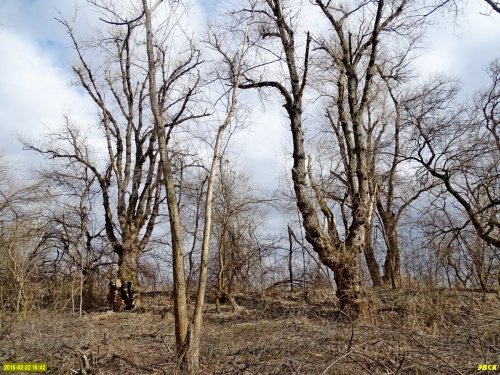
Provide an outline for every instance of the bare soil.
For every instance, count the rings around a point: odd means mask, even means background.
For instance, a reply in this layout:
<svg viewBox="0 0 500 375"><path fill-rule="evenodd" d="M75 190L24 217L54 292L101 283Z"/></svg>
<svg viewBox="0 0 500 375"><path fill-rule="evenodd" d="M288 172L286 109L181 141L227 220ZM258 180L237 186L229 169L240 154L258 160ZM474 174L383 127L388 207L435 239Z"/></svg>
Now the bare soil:
<svg viewBox="0 0 500 375"><path fill-rule="evenodd" d="M225 306L220 314L216 314L214 305L208 304L206 310L200 374L277 374L481 374L494 372L476 371L480 364L500 364L500 300L497 294L485 294L463 291L376 291L367 296L369 309L365 317L353 324L339 314L333 294L330 290L312 290L307 292L287 293L283 292L265 296L241 296L237 299L243 310L235 313ZM0 362L48 362L50 374L76 374L87 368L87 374L176 374L174 330L174 320L169 308L171 303L166 296L157 296L145 301L144 312L97 312L84 315L81 319L72 314L41 311L20 318L1 314L0 341Z"/></svg>

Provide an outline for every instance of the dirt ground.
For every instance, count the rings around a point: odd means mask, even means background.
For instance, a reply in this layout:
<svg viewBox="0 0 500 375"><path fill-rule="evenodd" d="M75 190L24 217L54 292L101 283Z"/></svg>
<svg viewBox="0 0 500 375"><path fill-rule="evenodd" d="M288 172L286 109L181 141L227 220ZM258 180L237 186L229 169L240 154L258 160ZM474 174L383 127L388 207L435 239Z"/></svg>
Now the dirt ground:
<svg viewBox="0 0 500 375"><path fill-rule="evenodd" d="M228 375L275 374L482 374L496 372L476 370L480 364L500 365L500 300L497 294L487 294L459 291L377 291L367 296L369 308L366 317L353 324L339 316L332 292L327 290L313 290L305 292L282 292L271 295L239 297L238 302L244 308L235 314L226 307L217 315L213 305L207 304L201 358L202 368L200 374ZM43 311L14 319L3 313L0 330L0 362L48 362L49 374L76 374L86 367L89 374L176 374L174 327L173 317L169 308L171 302L164 296L156 296L145 301L145 312L97 312L84 315L81 319L71 314Z"/></svg>

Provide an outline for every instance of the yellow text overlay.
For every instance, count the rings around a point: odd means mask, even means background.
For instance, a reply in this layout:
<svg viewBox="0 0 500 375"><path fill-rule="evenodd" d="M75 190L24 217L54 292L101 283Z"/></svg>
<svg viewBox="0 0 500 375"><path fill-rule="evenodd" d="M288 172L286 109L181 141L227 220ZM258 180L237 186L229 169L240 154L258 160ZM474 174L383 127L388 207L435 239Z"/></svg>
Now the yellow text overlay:
<svg viewBox="0 0 500 375"><path fill-rule="evenodd" d="M46 363L3 363L2 367L2 371L5 372L29 372L33 373L40 372L47 372L48 367Z"/></svg>

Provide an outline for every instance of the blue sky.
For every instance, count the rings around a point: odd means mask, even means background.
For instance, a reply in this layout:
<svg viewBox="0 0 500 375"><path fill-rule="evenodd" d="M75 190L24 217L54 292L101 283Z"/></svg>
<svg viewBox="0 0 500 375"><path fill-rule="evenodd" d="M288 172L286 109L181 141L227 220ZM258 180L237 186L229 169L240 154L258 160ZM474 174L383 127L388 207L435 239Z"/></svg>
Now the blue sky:
<svg viewBox="0 0 500 375"><path fill-rule="evenodd" d="M75 87L71 85L72 79L71 66L74 56L64 29L54 19L58 11L70 18L77 2L72 0L0 0L0 153L23 164L34 162L36 156L22 151L16 140L18 133L38 137L52 127L61 124L62 114L71 114L77 121L88 122L94 108L88 99ZM454 27L452 20L443 18L429 34L427 38L429 48L424 51L416 67L424 74L444 72L461 80L468 94L482 87L487 79L484 69L493 58L500 56L500 16L495 14L489 17L479 14L487 9L481 0L469 0L464 14ZM264 113L257 105L250 119L251 126L235 137L240 163L249 173L254 184L271 190L278 185L277 171L283 170L284 148L290 146L286 123L282 117L281 106L267 105ZM95 14L81 0L76 33L83 37L100 24ZM198 0L197 6L199 14L209 17L216 17L220 1ZM257 102L255 96L251 100Z"/></svg>
<svg viewBox="0 0 500 375"><path fill-rule="evenodd" d="M217 11L219 3L217 0L199 0L199 3L202 8L204 12L207 16L211 17L217 14Z"/></svg>
<svg viewBox="0 0 500 375"><path fill-rule="evenodd" d="M58 10L67 17L72 17L76 0L0 0L0 154L17 163L17 171L24 171L29 167L42 165L46 162L35 154L24 151L17 140L18 134L41 140L43 135L62 124L64 114L69 114L75 122L84 125L93 123L94 106L82 90L71 84L74 79L71 69L74 55L64 28L54 20ZM484 16L479 13L485 11L484 3L479 0L469 0L463 15L455 26L450 18L443 18L427 35L428 48L424 50L415 67L424 75L445 73L461 80L467 96L487 83L485 69L491 60L500 56L500 15ZM232 140L233 157L237 157L237 164L250 176L250 183L254 188L263 190L267 197L280 186L284 185L290 174L290 138L288 125L280 102L270 103L262 108L255 93L245 92L245 98L253 108L246 129L238 133ZM83 38L101 24L96 15L87 7L81 6L75 32ZM289 218L281 212L271 210L265 228L270 232L284 231ZM196 12L203 17L216 17L219 1L198 0ZM204 26L201 18L199 28Z"/></svg>

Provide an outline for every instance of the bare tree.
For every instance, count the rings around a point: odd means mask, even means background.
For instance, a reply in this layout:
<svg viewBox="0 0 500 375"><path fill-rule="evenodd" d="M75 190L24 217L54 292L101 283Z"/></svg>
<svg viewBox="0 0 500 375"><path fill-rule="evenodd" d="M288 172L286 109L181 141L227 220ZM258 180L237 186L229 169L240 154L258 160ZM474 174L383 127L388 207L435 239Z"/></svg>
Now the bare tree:
<svg viewBox="0 0 500 375"><path fill-rule="evenodd" d="M27 182L15 181L11 176L8 168L2 169L0 179L0 277L2 281L2 300L10 302L3 306L7 310L11 309L17 314L35 308L42 299L44 291L44 285L38 282L44 264L50 256L50 251L55 241L55 230L52 222L43 220L43 214L46 206L51 199L51 194L45 187L44 181L33 181Z"/></svg>
<svg viewBox="0 0 500 375"><path fill-rule="evenodd" d="M53 159L63 159L69 164L78 163L93 174L101 190L106 235L118 257L118 277L110 283L110 301L114 309L131 309L137 306L139 298L138 261L151 238L162 198L160 182L162 177L157 150L156 134L149 123L149 110L146 104L147 94L147 74L144 70L137 51L138 24L129 23L123 28L109 26L88 52L88 43L79 42L69 21L60 17L59 22L66 28L79 61L73 68L79 83L98 108L99 128L105 138L105 164L94 155L102 150L91 149L78 128L66 118L66 124L60 132L51 135L48 144L39 146L24 141L26 147L39 152ZM103 57L104 71L92 61L96 55ZM111 17L115 17L115 11L100 7ZM160 96L159 101L166 100Z"/></svg>
<svg viewBox="0 0 500 375"><path fill-rule="evenodd" d="M379 109L377 99L380 95L380 82L377 67L387 64L393 67L407 64L406 57L419 33L426 16L436 10L436 5L414 4L404 0L390 3L383 1L339 5L318 0L314 2L330 24L333 34L316 40L327 61L322 70L328 73L329 90L326 94L333 98L327 109L327 118L333 128L340 152L344 175L336 175L336 179L345 182L350 213L350 221L344 224L344 233L340 232L334 212L328 203L324 191L316 181L311 163L306 161L302 115L304 108L304 94L307 87L312 37L307 32L303 47L297 47L296 7L279 0L257 2L251 9L244 10L244 14L254 15L258 26L262 61L258 66L285 66L278 76L286 76L285 80L259 78L255 68L246 75L247 81L240 87L261 89L270 88L277 90L285 102L284 107L290 120L293 143L293 163L292 176L297 204L302 216L306 237L322 262L334 272L341 309L354 318L362 312L361 280L358 270L358 253L368 250L366 239L371 223L377 196L378 183L374 168L378 163L375 155L385 131L385 127L377 118L383 109ZM389 41L393 36L404 40L405 49L394 54L389 51ZM321 224L323 218L327 224L323 228ZM313 194L313 199L309 193L310 187ZM338 200L347 200L339 196Z"/></svg>
<svg viewBox="0 0 500 375"><path fill-rule="evenodd" d="M173 253L174 291L174 298L176 330L177 355L181 362L181 369L185 372L191 374L197 373L199 368L199 357L203 311L207 279L210 239L211 239L213 191L218 169L224 133L235 117L237 105L237 89L240 82L242 65L241 61L246 49L246 42L233 53L226 50L215 35L209 39L209 43L222 57L222 61L228 70L227 80L229 87L227 94L227 103L224 116L218 128L214 143L212 156L210 164L204 210L204 222L199 277L194 310L191 325L188 319L186 297L186 289L184 275L182 230L179 210L173 177L170 152L166 143L165 122L163 113L157 103L156 71L152 19L153 8L149 8L147 0L142 1L146 24L146 39L149 74L149 92L156 134L158 138L159 150L167 194L167 203L170 221ZM192 87L184 97L184 103L180 117L191 97Z"/></svg>
<svg viewBox="0 0 500 375"><path fill-rule="evenodd" d="M431 207L427 208L426 217L422 222L426 239L426 248L435 253L436 263L436 272L442 269L449 287L458 287L465 288L474 287L480 289L484 292L488 291L497 283L496 279L499 262L498 252L494 246L488 244L478 237L471 225L463 225L467 220L463 211L455 209L454 198L443 192L438 190ZM435 282L440 282L439 277L435 277Z"/></svg>
<svg viewBox="0 0 500 375"><path fill-rule="evenodd" d="M392 129L380 147L378 152L384 163L384 167L379 168L378 173L381 177L378 186L379 190L376 204L378 217L382 230L385 246L387 250L383 268L384 273L382 278L385 284L389 285L393 288L399 288L401 284L400 259L398 225L403 214L422 194L433 187L429 181L405 172L412 169L404 155L404 151L409 147L406 136L410 131L408 125L403 123L401 112L404 105L400 102L405 100L403 93L404 87L396 77L405 75L406 66L402 64L396 68L378 67L379 73L386 87L385 91L389 97L388 104L392 109L388 115L388 119L381 121L388 121L392 125L387 125L388 129ZM402 86L397 92L393 86Z"/></svg>
<svg viewBox="0 0 500 375"><path fill-rule="evenodd" d="M348 241L341 243L337 230L334 216L326 205L315 182L311 181L317 202L327 221L327 229L323 230L314 204L309 195L307 177L311 178L312 174L308 172L304 142L302 119L304 92L307 85L310 47L312 39L308 32L305 38L305 47L301 55L296 45L297 39L291 15L287 15L281 0L269 0L260 2L250 9L244 11L244 13L258 16L256 22L259 26L259 38L263 50L269 49L265 44L266 39L278 39L278 44L271 46L279 51L272 56L278 56L278 62L283 61L286 67L284 73L287 81L267 80L255 78L255 74L245 76L246 82L239 86L246 89L254 88L261 89L274 88L285 102L284 107L289 118L293 142L293 160L292 177L297 205L302 216L307 241L312 244L314 251L318 253L321 262L334 271L337 285L337 294L342 310L352 317L358 316L361 311L361 303L360 296L361 290L357 264L358 249L364 239L365 222L353 221L361 231L352 231ZM367 202L358 202L355 211L365 214ZM269 65L271 62L265 61L260 66ZM363 188L368 182L363 178Z"/></svg>
<svg viewBox="0 0 500 375"><path fill-rule="evenodd" d="M244 173L236 169L229 160L225 159L221 164L217 189L217 197L214 208L215 214L215 226L214 230L216 234L215 243L217 250L214 261L217 265L214 277L214 287L217 300L221 299L228 300L234 310L239 310L234 294L241 292L248 291L260 277L256 275L259 251L263 252L264 242L269 246L273 242L268 238L257 238L259 229L262 225L265 214L263 206L267 201L259 198L256 192L252 190ZM268 254L262 254L265 258Z"/></svg>
<svg viewBox="0 0 500 375"><path fill-rule="evenodd" d="M380 1L375 4L360 3L352 6L345 4L338 6L316 1L332 26L333 37L319 39L320 48L325 52L330 65L337 68L331 88L325 92L333 97L326 111L339 148L341 171L333 174L334 178L344 182L351 218L349 226L344 223L346 244L350 242L350 236L366 237L359 244L359 249L364 252L370 274L375 285L380 283L379 269L371 248L371 233L374 205L378 208L385 232L387 251L384 280L390 279L393 285L398 284L399 262L397 231L397 218L405 207L418 196L406 200L398 214L394 211L395 180L400 160L399 154L400 142L400 120L399 105L393 89L408 80L411 53L420 37L427 16L440 7L441 3L431 4L403 1L388 3ZM392 155L392 161L386 163L387 155ZM397 39L399 46L395 48L393 38ZM392 144L393 150L387 148Z"/></svg>
<svg viewBox="0 0 500 375"><path fill-rule="evenodd" d="M61 257L58 261L67 262L68 268L75 267L79 270L80 296L79 306L80 314L93 308L94 304L94 292L96 275L101 267L112 268L112 255L107 252L105 229L103 219L98 211L100 193L100 189L95 176L90 169L78 163L74 163L63 167L54 164L38 172L50 186L57 198L46 215L46 220L53 223L57 231L57 238L56 251L61 251Z"/></svg>
<svg viewBox="0 0 500 375"><path fill-rule="evenodd" d="M490 67L491 82L489 87L480 94L473 107L468 109L456 101L457 89L447 81L435 79L417 91L405 109L406 120L415 127L415 146L411 159L419 163L427 173L440 183L441 188L454 198L456 207L464 213L468 220L456 226L464 228L470 224L478 236L491 246L500 247L500 228L498 216L500 201L498 188L500 175L498 168L500 164L500 146L498 130L498 119L500 71L498 62L494 62Z"/></svg>

